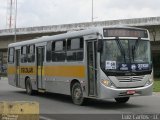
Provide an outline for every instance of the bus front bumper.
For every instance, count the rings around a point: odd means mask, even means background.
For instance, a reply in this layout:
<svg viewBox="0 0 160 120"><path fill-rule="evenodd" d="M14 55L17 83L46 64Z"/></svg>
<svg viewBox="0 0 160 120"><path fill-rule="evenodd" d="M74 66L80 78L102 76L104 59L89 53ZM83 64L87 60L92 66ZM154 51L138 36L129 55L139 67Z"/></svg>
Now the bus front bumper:
<svg viewBox="0 0 160 120"><path fill-rule="evenodd" d="M127 97L142 96L147 96L152 95L153 83L147 86L135 88L127 88L123 89L119 88L121 89L115 88L110 88L105 86L101 84L100 95L99 97L102 99L110 99L122 97Z"/></svg>

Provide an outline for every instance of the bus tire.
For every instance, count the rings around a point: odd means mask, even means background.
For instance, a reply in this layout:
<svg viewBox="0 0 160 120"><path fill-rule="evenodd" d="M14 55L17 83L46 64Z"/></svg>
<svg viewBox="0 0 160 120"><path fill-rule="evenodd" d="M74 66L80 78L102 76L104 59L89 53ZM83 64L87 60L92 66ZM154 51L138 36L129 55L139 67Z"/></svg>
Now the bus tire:
<svg viewBox="0 0 160 120"><path fill-rule="evenodd" d="M126 103L129 99L131 97L123 97L121 98L115 98L116 102L119 103Z"/></svg>
<svg viewBox="0 0 160 120"><path fill-rule="evenodd" d="M35 91L33 91L31 83L30 78L27 78L26 83L26 93L29 95L33 95L33 92Z"/></svg>
<svg viewBox="0 0 160 120"><path fill-rule="evenodd" d="M83 93L82 90L81 86L79 82L77 82L73 84L71 92L72 100L74 104L79 105L83 105L84 101Z"/></svg>

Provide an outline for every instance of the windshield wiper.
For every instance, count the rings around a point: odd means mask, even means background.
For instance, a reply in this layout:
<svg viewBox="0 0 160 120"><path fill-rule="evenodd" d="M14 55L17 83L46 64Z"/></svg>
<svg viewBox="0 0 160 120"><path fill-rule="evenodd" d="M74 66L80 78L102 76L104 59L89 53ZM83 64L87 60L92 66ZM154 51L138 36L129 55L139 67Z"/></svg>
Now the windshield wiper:
<svg viewBox="0 0 160 120"><path fill-rule="evenodd" d="M126 57L124 49L121 42L120 41L118 37L117 36L116 41L118 46L120 50L121 54L123 54L124 60L125 64L126 62Z"/></svg>
<svg viewBox="0 0 160 120"><path fill-rule="evenodd" d="M137 48L139 44L139 40L141 40L140 36L136 41L135 43L136 44L132 46L132 56L134 62L136 48Z"/></svg>

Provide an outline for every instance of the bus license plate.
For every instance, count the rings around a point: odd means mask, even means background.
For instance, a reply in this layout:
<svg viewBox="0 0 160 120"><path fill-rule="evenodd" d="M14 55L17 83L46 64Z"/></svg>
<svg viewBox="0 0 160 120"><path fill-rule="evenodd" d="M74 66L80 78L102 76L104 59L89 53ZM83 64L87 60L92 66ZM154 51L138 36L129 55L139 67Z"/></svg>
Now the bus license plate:
<svg viewBox="0 0 160 120"><path fill-rule="evenodd" d="M133 94L137 93L136 92L135 90L128 90L127 93L128 95Z"/></svg>

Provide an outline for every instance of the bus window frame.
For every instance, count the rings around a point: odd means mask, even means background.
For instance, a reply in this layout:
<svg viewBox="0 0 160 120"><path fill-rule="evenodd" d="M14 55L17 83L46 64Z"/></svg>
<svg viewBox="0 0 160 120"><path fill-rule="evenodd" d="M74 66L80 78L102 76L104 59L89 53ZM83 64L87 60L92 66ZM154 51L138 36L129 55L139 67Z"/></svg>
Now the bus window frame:
<svg viewBox="0 0 160 120"><path fill-rule="evenodd" d="M66 39L62 39L62 40L56 40L56 41L52 41L52 43L51 43L51 60L52 62L63 62L66 61L66 44L67 44ZM62 41L62 45L63 46L61 50L56 50L56 42L61 42ZM61 60L57 57L57 55L54 55L54 54L64 54L64 59L63 60ZM54 57L55 59L53 59ZM56 59L55 56L56 56Z"/></svg>
<svg viewBox="0 0 160 120"><path fill-rule="evenodd" d="M52 60L52 41L48 41L46 44L46 62L51 62ZM48 55L50 55L50 59L48 59Z"/></svg>
<svg viewBox="0 0 160 120"><path fill-rule="evenodd" d="M8 54L8 63L13 64L14 64L15 60L14 61L15 55L15 48L13 47L11 47L7 50L9 51ZM10 51L11 53L10 49L13 49L13 54L11 56ZM10 61L10 56L14 57L12 59L12 61Z"/></svg>
<svg viewBox="0 0 160 120"><path fill-rule="evenodd" d="M67 39L67 45L66 49L67 47L66 54L66 59L68 62L72 62L83 61L84 59L84 38L82 37L77 37L75 38L71 38ZM79 48L72 49L72 42L71 41L73 40L77 40L75 39L79 39ZM71 59L71 60L68 59L68 55L67 55L70 51L72 54L76 53L76 55L75 59ZM77 55L78 57L77 53L79 53L82 52L82 59L78 59L78 58ZM83 45L81 48L81 39L82 41L82 45ZM69 43L70 45L69 47L68 42ZM70 43L69 42L70 41Z"/></svg>
<svg viewBox="0 0 160 120"><path fill-rule="evenodd" d="M27 57L27 62L30 63L34 63L35 61L35 44L30 44L29 46L28 44ZM30 53L31 51L30 47L33 46L33 51L34 52ZM31 61L29 61L29 55L31 55Z"/></svg>
<svg viewBox="0 0 160 120"><path fill-rule="evenodd" d="M28 49L28 45L23 45L25 46L21 46L21 61L19 62L23 63L27 63L28 61L28 55L27 57L28 52L27 47ZM23 54L23 47L26 47L26 54Z"/></svg>

